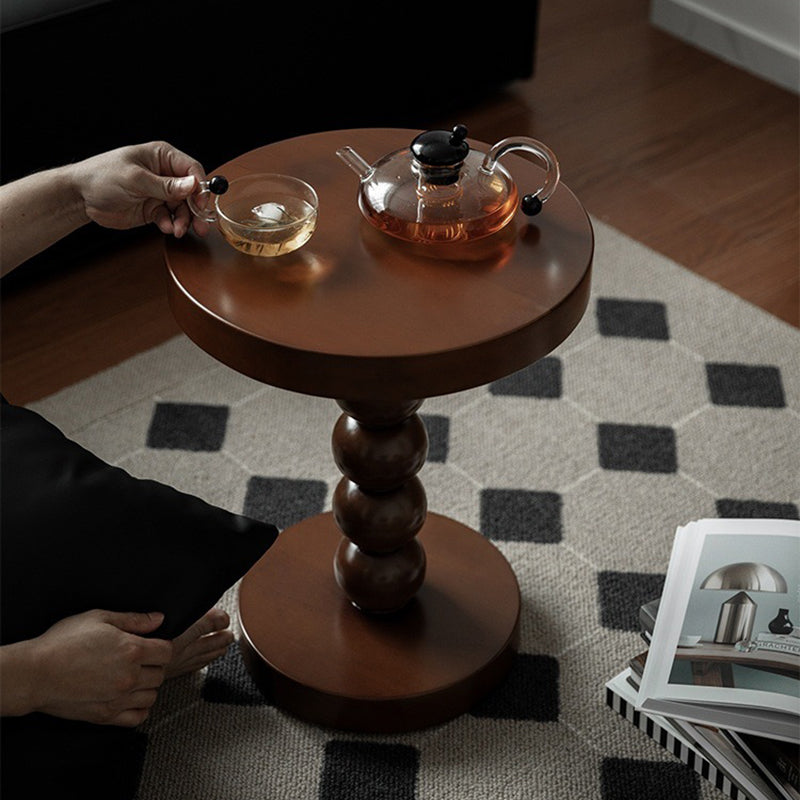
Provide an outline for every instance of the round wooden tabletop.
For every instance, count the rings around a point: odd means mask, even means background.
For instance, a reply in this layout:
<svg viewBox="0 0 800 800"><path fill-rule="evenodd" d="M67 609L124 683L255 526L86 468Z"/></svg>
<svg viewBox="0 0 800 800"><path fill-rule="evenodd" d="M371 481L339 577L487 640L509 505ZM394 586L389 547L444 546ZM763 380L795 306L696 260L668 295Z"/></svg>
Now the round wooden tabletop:
<svg viewBox="0 0 800 800"><path fill-rule="evenodd" d="M205 239L192 235L166 243L170 305L181 327L200 347L243 374L282 388L336 399L423 398L472 388L514 372L544 356L568 336L582 316L588 302L594 240L586 210L562 183L537 217L529 218L520 212L499 234L464 245L411 245L378 232L363 217L357 205L358 176L336 156L336 149L349 144L370 163L387 153L408 146L417 132L403 129L357 129L307 135L252 150L216 170L230 179L254 172L277 172L302 178L316 188L319 198L319 221L312 239L297 252L274 258L251 257L231 248L214 228ZM511 154L502 160L523 193L542 185L543 169L523 157ZM489 146L472 140L472 146L483 151Z"/></svg>

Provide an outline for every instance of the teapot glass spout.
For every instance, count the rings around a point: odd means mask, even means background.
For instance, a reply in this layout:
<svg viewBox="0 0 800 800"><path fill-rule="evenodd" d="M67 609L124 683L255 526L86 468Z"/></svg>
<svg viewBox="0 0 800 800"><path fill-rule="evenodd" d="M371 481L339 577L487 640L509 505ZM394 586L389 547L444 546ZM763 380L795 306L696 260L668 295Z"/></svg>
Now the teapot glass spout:
<svg viewBox="0 0 800 800"><path fill-rule="evenodd" d="M350 146L345 146L336 151L336 155L358 175L362 181L369 179L374 171L374 168L367 162Z"/></svg>

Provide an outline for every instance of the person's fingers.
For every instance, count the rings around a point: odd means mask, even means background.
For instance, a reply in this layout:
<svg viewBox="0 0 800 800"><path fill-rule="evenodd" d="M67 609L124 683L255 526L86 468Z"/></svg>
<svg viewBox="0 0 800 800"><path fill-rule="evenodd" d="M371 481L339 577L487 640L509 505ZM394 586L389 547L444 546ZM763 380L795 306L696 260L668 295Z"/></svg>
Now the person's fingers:
<svg viewBox="0 0 800 800"><path fill-rule="evenodd" d="M174 677L198 670L223 655L234 640L233 632L229 628L230 616L222 608L213 608L173 640L174 650L173 660L166 668L166 677Z"/></svg>
<svg viewBox="0 0 800 800"><path fill-rule="evenodd" d="M230 624L230 618L227 612L223 609L215 607L210 610L188 628L179 638L196 638L212 632L227 628Z"/></svg>
<svg viewBox="0 0 800 800"><path fill-rule="evenodd" d="M164 614L160 612L117 612L104 610L99 612L99 615L102 620L126 632L137 634L145 634L154 632L163 622L164 618Z"/></svg>
<svg viewBox="0 0 800 800"><path fill-rule="evenodd" d="M176 176L161 176L149 174L142 182L140 190L146 196L163 201L172 202L182 201L194 192L198 187L198 182L196 177L192 175Z"/></svg>
<svg viewBox="0 0 800 800"><path fill-rule="evenodd" d="M158 639L141 639L139 642L139 649L140 649L138 661L141 665L162 667L168 664L172 660L173 650L173 646L171 641Z"/></svg>
<svg viewBox="0 0 800 800"><path fill-rule="evenodd" d="M111 701L96 704L79 718L99 724L129 727L134 727L142 723L147 717L157 698L157 689L138 689L127 693Z"/></svg>
<svg viewBox="0 0 800 800"><path fill-rule="evenodd" d="M123 727L137 727L143 723L149 715L150 710L150 706L143 708L129 708L114 715L105 720L103 724L113 725Z"/></svg>
<svg viewBox="0 0 800 800"><path fill-rule="evenodd" d="M159 165L153 172L165 176L162 182L164 193L163 200L184 200L199 189L199 183L206 179L205 171L199 162L182 151L167 143L161 143L158 149ZM176 228L176 233L184 227L180 223ZM187 219L186 229L188 230L190 220Z"/></svg>
<svg viewBox="0 0 800 800"><path fill-rule="evenodd" d="M130 190L133 195L144 199L145 201L154 200L160 202L181 202L198 188L199 180L194 174L168 174L152 171L145 166L141 166L132 175L130 179Z"/></svg>
<svg viewBox="0 0 800 800"><path fill-rule="evenodd" d="M175 228L173 216L165 205L162 204L151 208L145 207L145 221L154 223L162 233L167 234L175 233Z"/></svg>
<svg viewBox="0 0 800 800"><path fill-rule="evenodd" d="M154 174L168 176L181 176L192 175L196 177L198 181L206 179L205 171L201 163L191 156L165 141L154 141L137 145L131 146L130 151L132 161Z"/></svg>
<svg viewBox="0 0 800 800"><path fill-rule="evenodd" d="M166 669L166 678L172 678L195 672L207 666L212 662L225 655L234 640L233 634L228 632L216 632L212 634L208 634L190 645L185 649L180 658L175 660Z"/></svg>
<svg viewBox="0 0 800 800"><path fill-rule="evenodd" d="M137 648L132 657L133 662L144 665L161 666L168 664L172 657L173 643L169 640L154 638L140 638L142 634L152 633L163 623L164 615L159 612L148 613L132 612L118 612L104 611L100 613L102 620L124 632L137 635L136 644Z"/></svg>
<svg viewBox="0 0 800 800"><path fill-rule="evenodd" d="M193 215L186 204L182 204L176 208L172 214L173 232L176 237L180 238L186 234L191 226Z"/></svg>
<svg viewBox="0 0 800 800"><path fill-rule="evenodd" d="M202 659L215 653L224 653L227 649L235 640L235 638L232 631L225 630L212 632L201 637L187 649L187 655L190 648L193 657Z"/></svg>
<svg viewBox="0 0 800 800"><path fill-rule="evenodd" d="M199 236L207 235L208 224L196 218L185 204L163 204L157 205L151 203L145 205L143 212L145 222L153 222L162 233L180 238L184 236L193 225Z"/></svg>
<svg viewBox="0 0 800 800"><path fill-rule="evenodd" d="M193 193L198 187L198 179L193 175L187 175L180 177L170 177L162 179L162 183L165 193L164 200L183 200Z"/></svg>
<svg viewBox="0 0 800 800"><path fill-rule="evenodd" d="M203 237L207 236L210 230L209 223L199 218L195 217L192 221L192 228L198 236Z"/></svg>
<svg viewBox="0 0 800 800"><path fill-rule="evenodd" d="M158 665L144 665L141 669L140 676L137 682L136 690L148 689L156 689L160 687L164 680L165 676L165 670L164 666Z"/></svg>
<svg viewBox="0 0 800 800"><path fill-rule="evenodd" d="M157 698L157 693L156 689L142 689L130 693L126 696L125 700L120 709L121 711L131 709L148 709L153 706Z"/></svg>
<svg viewBox="0 0 800 800"><path fill-rule="evenodd" d="M174 175L191 175L197 178L198 182L204 180L206 176L202 165L198 161L182 151L164 142L159 152L159 156L162 162L161 166L164 173L168 173Z"/></svg>

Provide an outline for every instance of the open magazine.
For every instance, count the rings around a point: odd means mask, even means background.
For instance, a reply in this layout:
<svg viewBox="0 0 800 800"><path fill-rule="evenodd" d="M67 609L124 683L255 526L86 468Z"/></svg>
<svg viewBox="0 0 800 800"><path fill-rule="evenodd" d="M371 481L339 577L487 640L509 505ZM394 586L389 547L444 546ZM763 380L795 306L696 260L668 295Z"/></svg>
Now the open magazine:
<svg viewBox="0 0 800 800"><path fill-rule="evenodd" d="M693 522L678 528L639 689L637 707L644 711L695 722L800 744L800 639L792 622L800 622L800 521L769 519L707 519Z"/></svg>
<svg viewBox="0 0 800 800"><path fill-rule="evenodd" d="M790 794L793 790L790 785L786 791L777 792L773 790L770 778L758 772L740 752L725 739L722 731L679 720L641 712L633 713L637 703L636 683L629 667L606 683L606 703L667 750L733 800L800 800L800 795ZM773 740L758 740L773 742L778 745L786 744Z"/></svg>

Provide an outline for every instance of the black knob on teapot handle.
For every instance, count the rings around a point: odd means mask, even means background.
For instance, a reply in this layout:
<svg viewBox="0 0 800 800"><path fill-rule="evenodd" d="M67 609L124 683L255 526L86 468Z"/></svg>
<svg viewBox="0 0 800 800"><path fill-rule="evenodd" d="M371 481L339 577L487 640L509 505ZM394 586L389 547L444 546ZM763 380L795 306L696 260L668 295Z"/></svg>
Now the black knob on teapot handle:
<svg viewBox="0 0 800 800"><path fill-rule="evenodd" d="M543 206L555 190L560 178L560 170L556 156L547 146L536 140L526 137L515 137L502 140L493 146L486 155L482 164L481 169L488 172L492 172L498 160L506 153L515 150L521 150L537 156L545 164L546 172L543 186L535 192L524 195L520 205L522 212L529 216L534 216L541 212Z"/></svg>
<svg viewBox="0 0 800 800"><path fill-rule="evenodd" d="M528 216L534 216L540 213L543 207L543 203L537 194L527 194L522 199L521 204L521 208L524 214Z"/></svg>

